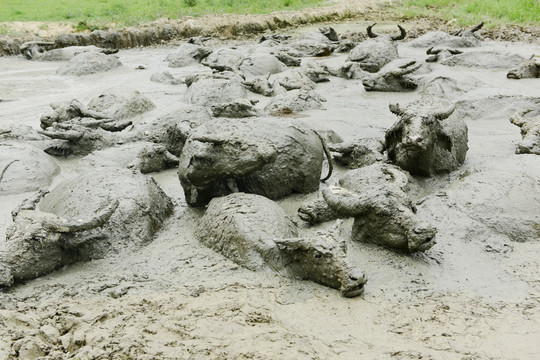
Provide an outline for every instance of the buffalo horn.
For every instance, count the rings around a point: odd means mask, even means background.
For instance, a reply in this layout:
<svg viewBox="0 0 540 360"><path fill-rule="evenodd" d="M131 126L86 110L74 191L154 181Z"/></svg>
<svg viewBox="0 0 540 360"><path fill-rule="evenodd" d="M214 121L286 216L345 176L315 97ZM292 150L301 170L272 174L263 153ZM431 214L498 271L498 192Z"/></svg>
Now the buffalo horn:
<svg viewBox="0 0 540 360"><path fill-rule="evenodd" d="M454 111L455 109L455 105L453 104L450 106L445 110L441 112L435 113L434 115L436 119L441 120L447 119Z"/></svg>
<svg viewBox="0 0 540 360"><path fill-rule="evenodd" d="M398 103L394 104L389 104L389 110L394 114L398 116L399 116L403 115L403 111L400 107Z"/></svg>
<svg viewBox="0 0 540 360"><path fill-rule="evenodd" d="M84 231L93 229L104 225L110 218L119 205L119 200L115 200L104 209L97 213L96 216L86 221L61 222L51 221L47 223L44 223L44 226L54 231L62 233L68 233Z"/></svg>
<svg viewBox="0 0 540 360"><path fill-rule="evenodd" d="M400 31L400 35L394 36L390 38L395 41L404 39L406 37L406 33L405 29L401 26L399 25L397 25Z"/></svg>
<svg viewBox="0 0 540 360"><path fill-rule="evenodd" d="M317 132L315 132L319 138L321 142L323 149L324 152L328 162L328 174L323 179L319 180L324 183L324 182L330 178L333 172L333 165L332 158L329 147L328 146L326 142L321 135Z"/></svg>
<svg viewBox="0 0 540 360"><path fill-rule="evenodd" d="M484 23L483 21L481 22L476 26L472 29L471 28L471 32L473 32L473 33L479 30L483 27Z"/></svg>
<svg viewBox="0 0 540 360"><path fill-rule="evenodd" d="M372 27L376 25L376 23L373 24L367 27L367 33L370 38L374 38L378 37L378 35L372 32Z"/></svg>
<svg viewBox="0 0 540 360"><path fill-rule="evenodd" d="M53 131L44 131L38 130L37 132L42 135L44 135L53 139L58 139L76 141L82 138L83 134L81 131L71 130L61 132Z"/></svg>
<svg viewBox="0 0 540 360"><path fill-rule="evenodd" d="M409 74L419 69L422 65L421 63L415 66L412 66L416 64L416 61L411 61L406 64L399 66L399 68L393 71L392 70L392 75L397 77Z"/></svg>

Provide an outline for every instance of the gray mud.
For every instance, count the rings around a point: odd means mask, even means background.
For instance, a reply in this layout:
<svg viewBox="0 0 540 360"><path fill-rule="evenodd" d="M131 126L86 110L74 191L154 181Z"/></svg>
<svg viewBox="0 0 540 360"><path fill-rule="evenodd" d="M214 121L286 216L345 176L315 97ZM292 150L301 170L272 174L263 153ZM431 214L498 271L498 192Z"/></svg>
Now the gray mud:
<svg viewBox="0 0 540 360"><path fill-rule="evenodd" d="M425 253L413 256L396 253L378 246L348 242L349 259L369 277L363 297L344 299L334 290L312 283L246 270L196 241L194 234L201 211L187 207L175 169L152 175L176 204L175 212L152 243L139 250L68 267L0 293L0 359L9 359L12 352L22 358L62 359L66 358L209 359L334 359L534 359L539 357L540 319L540 156L514 153L521 138L518 127L509 123L509 104L466 119L469 130L469 150L464 166L451 174L417 181L418 215L438 229L437 244ZM105 73L72 78L55 74L62 62L32 62L20 57L0 57L0 98L12 100L0 103L0 124L39 127L39 116L49 110L49 103L77 99L84 104L104 90L118 86L132 87L151 99L157 107L133 121L156 118L184 106L185 85L170 85L149 81L153 73L167 71L179 79L193 72L210 73L202 64L172 70L164 60L176 48L167 46L119 51L118 56L124 66ZM419 98L419 92L399 93L366 92L360 80L348 80L332 77L330 82L318 84L315 90L325 98L324 109L302 112L303 119L318 129L332 129L345 140L361 137L381 137L397 118L388 109L388 103L405 104ZM443 74L460 73L460 77L486 84L478 93L501 89L515 95L540 98L539 79L507 80L506 70L451 67L433 63L434 70ZM313 228L303 224L295 213L301 203L318 196L314 193L306 195L291 195L278 203L300 223L300 234L314 234L317 230L333 228L349 239L352 220L329 222ZM524 56L540 52L540 46L522 43L486 42L482 48L467 51L504 50ZM9 212L30 193L0 196L0 242L11 219ZM59 160L61 171L52 184L76 175L78 159ZM400 56L424 61L425 50L399 45ZM341 66L347 54L304 60L318 62L331 66ZM333 185L346 170L339 167L324 186ZM259 100L261 110L271 99L250 93L249 98ZM523 237L513 238L515 227Z"/></svg>

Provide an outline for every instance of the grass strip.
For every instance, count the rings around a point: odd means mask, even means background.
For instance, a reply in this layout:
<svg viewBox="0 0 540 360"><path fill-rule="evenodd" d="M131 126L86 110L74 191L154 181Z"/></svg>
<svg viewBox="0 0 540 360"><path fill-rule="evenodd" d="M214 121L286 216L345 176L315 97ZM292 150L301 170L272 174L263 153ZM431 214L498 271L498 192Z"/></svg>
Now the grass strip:
<svg viewBox="0 0 540 360"><path fill-rule="evenodd" d="M2 6L0 6L0 22L13 21L49 21L79 23L79 27L91 29L103 27L107 24L114 23L119 27L134 26L161 18L179 18L185 16L195 16L221 14L265 14L282 10L296 10L309 7L322 6L327 4L326 0L83 0L2 0Z"/></svg>
<svg viewBox="0 0 540 360"><path fill-rule="evenodd" d="M485 21L487 25L491 26L507 24L526 25L540 25L540 0L403 0L402 4L397 6L395 10L399 15L405 19L413 19L423 17L434 17L449 21L455 19L459 25L470 25Z"/></svg>

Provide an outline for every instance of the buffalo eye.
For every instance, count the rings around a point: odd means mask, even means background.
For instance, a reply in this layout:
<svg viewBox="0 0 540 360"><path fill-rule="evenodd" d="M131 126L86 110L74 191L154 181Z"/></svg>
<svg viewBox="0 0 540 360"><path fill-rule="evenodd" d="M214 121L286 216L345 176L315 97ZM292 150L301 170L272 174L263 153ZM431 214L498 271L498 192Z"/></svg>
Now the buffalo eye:
<svg viewBox="0 0 540 360"><path fill-rule="evenodd" d="M322 254L320 252L316 252L314 256L314 257L318 259L322 258Z"/></svg>

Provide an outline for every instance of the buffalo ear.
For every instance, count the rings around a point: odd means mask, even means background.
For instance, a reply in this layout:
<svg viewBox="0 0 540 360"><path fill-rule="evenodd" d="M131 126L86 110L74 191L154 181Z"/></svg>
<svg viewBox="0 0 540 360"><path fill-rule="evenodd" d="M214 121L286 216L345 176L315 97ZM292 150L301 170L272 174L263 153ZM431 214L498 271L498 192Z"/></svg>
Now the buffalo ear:
<svg viewBox="0 0 540 360"><path fill-rule="evenodd" d="M304 238L277 238L279 239L274 239L274 241L278 247L279 249L287 251L306 250L310 247L309 241L308 241Z"/></svg>
<svg viewBox="0 0 540 360"><path fill-rule="evenodd" d="M448 118L454 111L456 107L454 103L444 110L434 114L435 118L438 120L444 120Z"/></svg>
<svg viewBox="0 0 540 360"><path fill-rule="evenodd" d="M441 132L439 133L438 134L438 143L440 147L450 152L452 151L452 147L453 145L452 140L446 133L442 132Z"/></svg>
<svg viewBox="0 0 540 360"><path fill-rule="evenodd" d="M399 142L401 140L403 133L403 126L400 120L396 124L386 131L385 136L385 145L387 149L389 145Z"/></svg>
<svg viewBox="0 0 540 360"><path fill-rule="evenodd" d="M398 103L394 103L396 104L389 104L389 110L394 114L398 116L399 116L403 115L403 111Z"/></svg>

